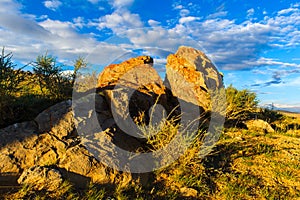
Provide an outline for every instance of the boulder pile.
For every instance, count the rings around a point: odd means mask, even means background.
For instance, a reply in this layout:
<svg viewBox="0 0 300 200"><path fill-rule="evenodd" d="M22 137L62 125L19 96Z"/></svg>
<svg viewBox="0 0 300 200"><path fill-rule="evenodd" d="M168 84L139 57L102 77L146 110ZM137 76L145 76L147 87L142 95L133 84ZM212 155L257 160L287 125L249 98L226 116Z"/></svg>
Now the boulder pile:
<svg viewBox="0 0 300 200"><path fill-rule="evenodd" d="M113 170L94 157L84 144L85 138L79 132L85 132L87 137L98 126L103 131L93 135L101 134L120 148L132 152L149 149L144 138L140 137L135 125L152 121L158 121L169 116L179 115L184 110L189 120L193 120L201 115L211 112L211 104L210 91L223 87L222 77L210 60L201 51L188 47L180 47L176 53L168 56L166 68L166 78L164 82L153 67L153 59L148 56L142 56L130 59L124 62L107 66L98 77L97 88L92 101L94 105L82 101L75 103L70 100L59 103L47 109L41 113L32 121L15 124L0 130L0 179L5 179L6 183L10 182L17 184L32 184L37 189L55 190L65 179L80 187L86 187L89 182L98 183L103 183L113 182L110 172ZM110 154L112 147L108 146L101 150L103 160ZM97 120L90 124L86 124L87 120L96 116ZM133 174L128 173L128 177L134 178ZM182 106L182 102L187 103L187 107ZM196 107L200 112L193 112ZM147 177L139 176L146 181ZM74 114L76 109L81 111ZM6 177L12 177L9 181Z"/></svg>

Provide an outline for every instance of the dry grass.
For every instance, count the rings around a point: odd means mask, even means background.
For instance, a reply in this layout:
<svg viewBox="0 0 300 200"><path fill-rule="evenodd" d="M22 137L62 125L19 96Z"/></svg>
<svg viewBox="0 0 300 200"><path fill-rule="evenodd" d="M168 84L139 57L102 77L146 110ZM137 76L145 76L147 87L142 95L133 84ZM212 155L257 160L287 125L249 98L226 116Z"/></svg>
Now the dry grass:
<svg viewBox="0 0 300 200"><path fill-rule="evenodd" d="M278 134L274 134L268 135L255 133L255 137L249 133L241 133L240 137L234 137L231 142L232 148L237 148L230 156L229 160L230 160L228 172L225 172L221 169L220 175L216 177L216 183L219 185L215 197L222 199L226 199L235 197L243 199L292 199L300 197L300 161L299 157L300 153L300 140L294 137ZM229 145L228 140L224 140L224 145Z"/></svg>
<svg viewBox="0 0 300 200"><path fill-rule="evenodd" d="M217 172L211 176L216 186L212 196L213 199L300 199L300 130L292 129L284 131L279 131L272 133L253 132L240 129L231 129L224 134L218 145L220 153L226 152L226 156L215 155L214 168ZM300 123L300 115L294 113L293 116L285 116L276 122L276 124L283 124Z"/></svg>
<svg viewBox="0 0 300 200"><path fill-rule="evenodd" d="M293 129L285 131L278 131L274 133L267 133L235 128L231 128L226 130L211 154L203 159L198 158L197 154L201 145L201 141L195 141L182 156L169 166L154 172L153 177L149 179L147 184L142 184L137 180L130 179L124 174L113 171L111 179L113 180L110 185L92 185L84 191L77 191L66 185L59 190L55 194L31 191L30 187L25 187L17 193L5 197L16 197L34 199L47 199L51 198L60 199L106 199L110 198L119 199L229 199L300 199L300 130ZM161 127L157 135L151 137L149 143L155 149L160 148L166 144L160 139L170 140L173 138L171 133L175 134L179 127L170 122L165 122L165 126ZM300 118L285 117L275 123L283 123L286 119L288 123L298 123ZM144 131L154 131L151 126L150 129Z"/></svg>
<svg viewBox="0 0 300 200"><path fill-rule="evenodd" d="M289 117L298 118L300 121L300 113L292 112L282 111L278 111L279 113Z"/></svg>

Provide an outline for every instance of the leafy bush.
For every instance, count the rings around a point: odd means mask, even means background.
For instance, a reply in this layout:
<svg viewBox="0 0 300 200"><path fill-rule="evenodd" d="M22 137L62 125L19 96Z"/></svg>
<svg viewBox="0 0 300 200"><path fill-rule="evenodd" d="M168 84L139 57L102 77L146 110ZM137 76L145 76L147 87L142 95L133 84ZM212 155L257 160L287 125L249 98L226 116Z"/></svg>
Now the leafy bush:
<svg viewBox="0 0 300 200"><path fill-rule="evenodd" d="M245 89L243 90L238 90L231 85L226 89L227 108L226 109L226 119L229 120L238 121L242 121L248 119L251 115L251 114L256 112L257 108L258 102L256 94L250 91Z"/></svg>

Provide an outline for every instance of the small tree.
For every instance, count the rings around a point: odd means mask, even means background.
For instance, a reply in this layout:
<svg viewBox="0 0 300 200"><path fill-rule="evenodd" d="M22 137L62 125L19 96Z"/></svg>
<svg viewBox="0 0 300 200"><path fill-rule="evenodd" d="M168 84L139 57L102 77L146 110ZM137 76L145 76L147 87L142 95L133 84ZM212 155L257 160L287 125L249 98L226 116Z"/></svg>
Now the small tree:
<svg viewBox="0 0 300 200"><path fill-rule="evenodd" d="M62 87L64 84L64 80L60 73L61 73L62 69L62 66L60 66L56 65L56 60L53 56L48 56L47 53L45 55L41 55L37 57L36 61L33 65L33 69L34 73L38 76L38 79L40 87L41 92L45 95L47 90L47 92L52 96L55 98L63 98L63 94Z"/></svg>
<svg viewBox="0 0 300 200"><path fill-rule="evenodd" d="M257 111L257 108L258 102L256 94L245 89L243 90L238 90L231 85L226 89L226 98L227 102L226 115L226 119L228 120L241 121L245 120L249 118L251 114Z"/></svg>
<svg viewBox="0 0 300 200"><path fill-rule="evenodd" d="M38 56L34 64L33 69L35 73L38 77L40 87L42 94L46 94L46 90L53 98L64 99L71 97L73 86L75 79L79 72L81 68L87 67L87 63L85 59L81 57L75 60L74 65L74 70L72 74L62 73L62 66L56 65L56 59L53 57L46 54L44 55Z"/></svg>
<svg viewBox="0 0 300 200"><path fill-rule="evenodd" d="M20 83L24 78L21 72L20 74L21 69L15 69L16 65L12 61L12 56L13 58L12 52L11 52L7 54L4 53L4 48L3 46L2 52L0 56L0 94L1 96L5 96L10 95L20 90Z"/></svg>
<svg viewBox="0 0 300 200"><path fill-rule="evenodd" d="M88 65L87 61L82 57L78 57L75 61L74 66L74 70L72 78L72 85L73 85L77 76L78 74L79 76L79 70L83 68L86 68Z"/></svg>
<svg viewBox="0 0 300 200"><path fill-rule="evenodd" d="M5 50L3 46L2 51L0 57L0 127L2 127L8 124L13 120L18 113L18 111L14 106L20 91L22 89L21 84L21 83L24 79L24 75L21 71L21 67L20 69L15 69L16 65L12 61L13 54L11 52L7 54L5 54Z"/></svg>

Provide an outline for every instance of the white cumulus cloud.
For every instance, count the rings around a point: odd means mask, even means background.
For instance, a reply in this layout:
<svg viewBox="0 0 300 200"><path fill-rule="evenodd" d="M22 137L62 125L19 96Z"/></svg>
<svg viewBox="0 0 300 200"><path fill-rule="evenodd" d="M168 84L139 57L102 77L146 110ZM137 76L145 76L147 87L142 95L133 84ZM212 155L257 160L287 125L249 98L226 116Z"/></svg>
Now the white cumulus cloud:
<svg viewBox="0 0 300 200"><path fill-rule="evenodd" d="M148 19L148 24L151 26L156 26L160 25L160 22L159 22L155 20L150 19L149 21Z"/></svg>
<svg viewBox="0 0 300 200"><path fill-rule="evenodd" d="M58 0L46 0L48 1L44 1L44 6L49 9L54 11L58 9L62 4L63 3Z"/></svg>
<svg viewBox="0 0 300 200"><path fill-rule="evenodd" d="M182 24L190 22L195 21L200 19L200 17L189 16L187 17L183 17L179 19L179 23Z"/></svg>
<svg viewBox="0 0 300 200"><path fill-rule="evenodd" d="M119 33L124 31L128 29L137 28L139 28L143 26L143 23L142 23L139 15L137 14L132 13L128 11L120 12L116 11L111 14L106 15L102 17L99 19L99 23L98 25L99 29L108 28L112 30L116 33Z"/></svg>

